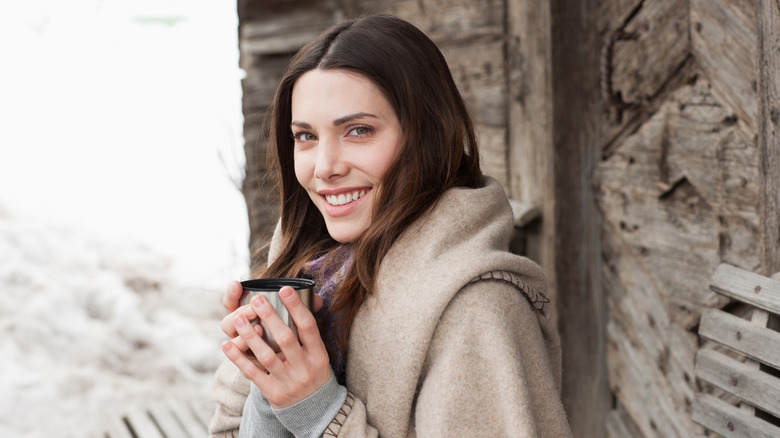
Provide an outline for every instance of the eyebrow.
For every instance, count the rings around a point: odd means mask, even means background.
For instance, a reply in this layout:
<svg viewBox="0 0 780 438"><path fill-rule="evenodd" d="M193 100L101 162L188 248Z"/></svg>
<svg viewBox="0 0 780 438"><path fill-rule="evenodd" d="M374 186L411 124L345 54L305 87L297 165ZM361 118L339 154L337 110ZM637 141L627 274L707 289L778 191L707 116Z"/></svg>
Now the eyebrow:
<svg viewBox="0 0 780 438"><path fill-rule="evenodd" d="M358 112L360 113L356 113L344 116L333 121L333 126L339 126L349 122L356 119L367 117L374 118L379 118L373 114L362 112Z"/></svg>
<svg viewBox="0 0 780 438"><path fill-rule="evenodd" d="M377 116L372 114L363 112L359 112L341 117L333 121L333 126L339 126L349 122L356 119L367 117L374 118L378 118ZM291 121L291 126L296 126L305 129L312 129L311 125L305 122L294 121Z"/></svg>

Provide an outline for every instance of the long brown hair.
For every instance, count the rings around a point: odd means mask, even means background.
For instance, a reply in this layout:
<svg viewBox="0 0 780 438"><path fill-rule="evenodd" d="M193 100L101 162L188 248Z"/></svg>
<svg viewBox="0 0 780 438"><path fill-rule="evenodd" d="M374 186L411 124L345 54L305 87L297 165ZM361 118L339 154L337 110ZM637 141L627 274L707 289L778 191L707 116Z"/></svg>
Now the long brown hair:
<svg viewBox="0 0 780 438"><path fill-rule="evenodd" d="M337 326L333 334L341 351L346 352L350 328L360 306L371 291L381 261L394 242L407 227L433 207L445 191L453 187L479 187L483 182L476 140L472 121L443 56L433 42L421 31L406 21L388 15L376 15L343 22L330 28L298 52L280 81L271 111L269 164L274 169L281 194L281 220L282 242L280 254L271 265L252 274L267 277L297 276L305 263L318 254L338 244L329 236L323 218L295 177L293 158L294 142L290 131L292 90L298 77L313 69L341 69L360 74L376 84L391 104L400 122L402 133L400 154L381 180L370 226L352 245L353 263L328 310L334 314Z"/></svg>

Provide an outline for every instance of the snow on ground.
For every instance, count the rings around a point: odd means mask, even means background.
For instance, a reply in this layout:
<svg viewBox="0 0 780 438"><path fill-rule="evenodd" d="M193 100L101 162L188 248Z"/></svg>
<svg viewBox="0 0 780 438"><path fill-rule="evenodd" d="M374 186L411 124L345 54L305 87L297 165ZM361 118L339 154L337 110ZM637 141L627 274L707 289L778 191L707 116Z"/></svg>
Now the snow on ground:
<svg viewBox="0 0 780 438"><path fill-rule="evenodd" d="M241 98L238 62L235 0L32 0L0 3L0 189L0 437L83 437L102 430L105 417L123 407L161 397L207 397L214 369L222 359L220 344L221 295L228 282L246 275L248 229L244 201L235 184L242 176Z"/></svg>
<svg viewBox="0 0 780 438"><path fill-rule="evenodd" d="M170 260L144 247L97 240L82 232L55 226L47 221L16 217L4 211L0 216L0 379L0 437L82 437L101 430L106 415L116 414L128 405L162 397L207 397L213 371L222 359L219 346L223 336L219 329L221 292L217 290L183 286L170 276Z"/></svg>

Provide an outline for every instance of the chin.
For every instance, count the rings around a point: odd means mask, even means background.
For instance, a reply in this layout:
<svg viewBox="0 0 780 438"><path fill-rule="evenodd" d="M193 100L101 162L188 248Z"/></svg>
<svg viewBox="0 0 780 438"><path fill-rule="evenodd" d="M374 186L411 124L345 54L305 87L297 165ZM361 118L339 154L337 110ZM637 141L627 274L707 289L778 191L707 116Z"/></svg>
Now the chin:
<svg viewBox="0 0 780 438"><path fill-rule="evenodd" d="M351 226L339 225L337 226L328 226L328 232L332 238L338 242L343 243L349 243L353 242L359 238L363 232L368 227L359 227Z"/></svg>

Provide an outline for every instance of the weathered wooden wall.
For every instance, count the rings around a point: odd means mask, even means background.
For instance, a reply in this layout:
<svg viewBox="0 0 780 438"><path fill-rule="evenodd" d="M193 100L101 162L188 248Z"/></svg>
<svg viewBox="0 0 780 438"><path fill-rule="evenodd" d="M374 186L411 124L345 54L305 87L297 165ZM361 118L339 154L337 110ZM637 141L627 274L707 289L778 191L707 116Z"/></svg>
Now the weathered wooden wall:
<svg viewBox="0 0 780 438"><path fill-rule="evenodd" d="M621 119L603 117L599 144L603 157L594 174L598 204L603 216L603 283L610 311L607 327L609 382L616 403L607 423L610 436L681 437L704 435L705 431L690 418L694 390L700 386L693 372L694 355L699 343L695 332L703 309L726 306L729 301L707 289L708 279L721 261L752 271L765 271L772 256L763 256L759 248L766 247L766 232L775 228L761 217L769 175L761 167L766 162L758 143L759 129L771 112L759 106L759 63L765 51L758 45L756 2L738 0L604 0L598 2L600 35L604 41L617 31L640 32L637 40L617 41L611 65L613 86L626 102L637 102L638 108L625 110ZM769 216L776 217L776 207L769 207ZM767 76L776 82L778 70Z"/></svg>

